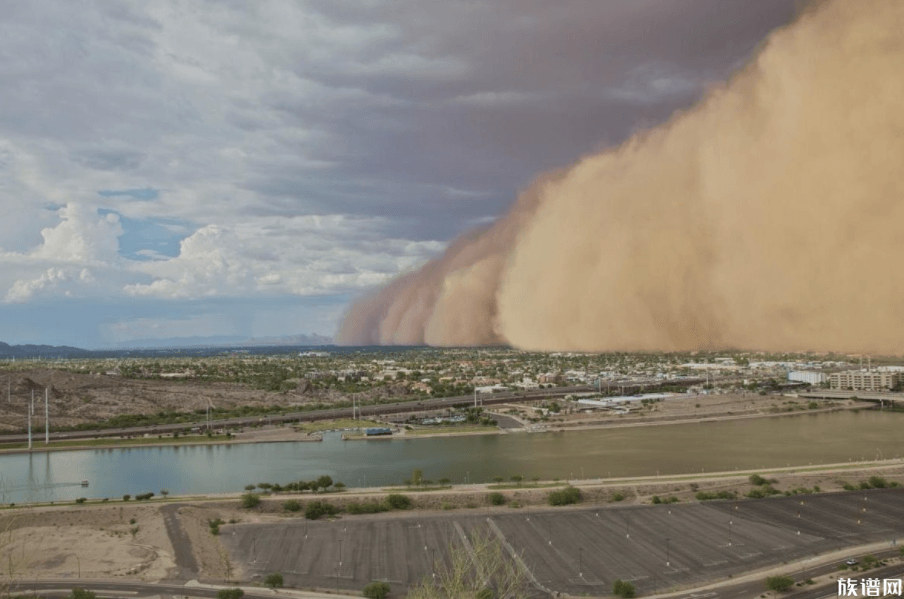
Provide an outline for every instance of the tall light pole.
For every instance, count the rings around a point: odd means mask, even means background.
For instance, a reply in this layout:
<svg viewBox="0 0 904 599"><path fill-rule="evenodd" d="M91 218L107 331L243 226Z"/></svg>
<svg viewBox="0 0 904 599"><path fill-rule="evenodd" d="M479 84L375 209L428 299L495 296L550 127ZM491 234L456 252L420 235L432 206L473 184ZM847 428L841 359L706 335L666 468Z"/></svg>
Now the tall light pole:
<svg viewBox="0 0 904 599"><path fill-rule="evenodd" d="M729 534L728 539L728 546L732 546L732 520L730 519L728 523Z"/></svg>
<svg viewBox="0 0 904 599"><path fill-rule="evenodd" d="M667 537L665 540L666 542L667 562L666 563L667 567L670 567L670 538Z"/></svg>
<svg viewBox="0 0 904 599"><path fill-rule="evenodd" d="M579 547L579 569L578 567L579 573L579 577L583 579L582 568L582 547Z"/></svg>
<svg viewBox="0 0 904 599"><path fill-rule="evenodd" d="M45 445L49 445L49 390L45 386Z"/></svg>
<svg viewBox="0 0 904 599"><path fill-rule="evenodd" d="M27 408L28 432L28 450L30 451L32 448L32 418L34 399L34 393L32 389L31 394L31 400Z"/></svg>

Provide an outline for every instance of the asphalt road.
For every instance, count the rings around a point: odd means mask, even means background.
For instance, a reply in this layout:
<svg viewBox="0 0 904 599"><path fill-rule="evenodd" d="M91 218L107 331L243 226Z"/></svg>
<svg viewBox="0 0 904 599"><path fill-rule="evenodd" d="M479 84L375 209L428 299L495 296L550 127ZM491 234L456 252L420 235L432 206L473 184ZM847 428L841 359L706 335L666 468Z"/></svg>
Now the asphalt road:
<svg viewBox="0 0 904 599"><path fill-rule="evenodd" d="M641 596L687 586L697 586L765 567L802 561L820 553L904 536L904 489L727 502L528 511L505 508L423 516L413 514L402 517L347 517L331 522L293 521L278 525L240 524L222 527L221 537L235 561L243 564L247 572L261 576L274 571L281 571L290 585L357 590L372 580L384 580L400 592L432 573L434 559L448 561L450 547L461 546L461 536L479 528L500 538L523 559L540 588L576 595L607 595L617 578L634 583ZM684 598L730 599L756 596L763 591L762 581L746 587L705 594L687 593Z"/></svg>
<svg viewBox="0 0 904 599"><path fill-rule="evenodd" d="M242 427L264 423L273 423L326 420L353 417L352 407L344 408L294 412L263 416L211 420L210 426L217 429ZM136 427L99 429L59 432L51 432L50 441L119 436L138 436L146 434L164 434L189 431L193 428L207 426L206 419L198 422ZM412 401L363 406L358 409L358 415L362 417L428 411L474 405L474 395L426 399L420 401ZM490 405L562 396L572 393L594 391L596 387L573 386L536 390L478 395L479 405ZM634 393L643 388L651 391L665 385L685 387L700 383L703 379L689 379L681 381L662 381L617 383L628 393ZM28 441L27 434L0 434L0 443L19 443ZM35 433L35 438L41 440L43 433Z"/></svg>
<svg viewBox="0 0 904 599"><path fill-rule="evenodd" d="M129 582L102 580L72 579L63 580L13 581L10 589L12 593L32 594L37 593L42 596L51 597L61 597L68 596L73 588L81 588L95 592L100 597L122 597L127 598L157 595L161 596L215 598L219 589L191 586L185 586L181 584ZM248 599L273 599L273 592L262 589L258 592L245 591L244 597ZM312 599L341 599L349 595L310 593L306 596Z"/></svg>

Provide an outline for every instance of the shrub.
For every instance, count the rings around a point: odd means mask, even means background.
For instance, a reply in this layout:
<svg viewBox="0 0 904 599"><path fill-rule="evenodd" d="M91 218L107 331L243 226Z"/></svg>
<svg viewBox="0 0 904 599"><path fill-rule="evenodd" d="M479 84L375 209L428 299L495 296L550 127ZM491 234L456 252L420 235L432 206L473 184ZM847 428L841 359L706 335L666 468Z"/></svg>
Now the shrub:
<svg viewBox="0 0 904 599"><path fill-rule="evenodd" d="M720 499L727 500L735 499L737 495L735 492L725 491L721 491L716 493L710 492L698 492L695 496L698 501L703 501Z"/></svg>
<svg viewBox="0 0 904 599"><path fill-rule="evenodd" d="M750 484L757 486L765 485L768 482L765 478L757 474L752 474L749 478Z"/></svg>
<svg viewBox="0 0 904 599"><path fill-rule="evenodd" d="M217 599L241 599L244 595L243 589L239 588L228 588L224 589L220 589L217 593Z"/></svg>
<svg viewBox="0 0 904 599"><path fill-rule="evenodd" d="M505 504L505 497L502 493L494 492L495 493L490 493L487 497L488 502L492 505L496 505L496 506Z"/></svg>
<svg viewBox="0 0 904 599"><path fill-rule="evenodd" d="M869 483L871 487L878 489L882 489L888 487L888 482L883 477L877 476L873 476L869 478Z"/></svg>
<svg viewBox="0 0 904 599"><path fill-rule="evenodd" d="M617 502L623 501L625 498L623 494L619 492L616 492L612 497L612 501Z"/></svg>
<svg viewBox="0 0 904 599"><path fill-rule="evenodd" d="M264 585L272 589L282 587L284 582L282 574L278 572L276 572L267 575L263 580Z"/></svg>
<svg viewBox="0 0 904 599"><path fill-rule="evenodd" d="M129 501L131 499L131 495L129 494L124 494L122 498L124 502L125 501Z"/></svg>
<svg viewBox="0 0 904 599"><path fill-rule="evenodd" d="M661 504L662 502L661 498L657 495L654 495L652 498L651 503L654 504Z"/></svg>
<svg viewBox="0 0 904 599"><path fill-rule="evenodd" d="M388 583L375 581L368 584L363 589L362 593L365 598L372 599L385 599L388 595L390 591L390 587Z"/></svg>
<svg viewBox="0 0 904 599"><path fill-rule="evenodd" d="M71 593L66 599L96 599L96 594L90 591L84 589L78 588L74 588Z"/></svg>
<svg viewBox="0 0 904 599"><path fill-rule="evenodd" d="M345 508L348 513L353 515L378 513L388 511L391 509L387 504L374 501L367 502L350 502Z"/></svg>
<svg viewBox="0 0 904 599"><path fill-rule="evenodd" d="M82 504L86 502L86 498L82 497L78 498L75 501L76 504Z"/></svg>
<svg viewBox="0 0 904 599"><path fill-rule="evenodd" d="M630 599L636 596L636 592L633 584L617 579L613 582L613 594L619 597Z"/></svg>
<svg viewBox="0 0 904 599"><path fill-rule="evenodd" d="M783 592L794 586L794 579L788 576L771 576L766 579L766 586L767 590L778 592Z"/></svg>
<svg viewBox="0 0 904 599"><path fill-rule="evenodd" d="M332 516L338 513L338 508L330 503L322 501L310 501L305 508L305 518L309 520L316 520L323 516Z"/></svg>
<svg viewBox="0 0 904 599"><path fill-rule="evenodd" d="M260 496L255 493L247 493L242 495L241 500L241 506L246 509L251 509L256 507L260 505L261 501Z"/></svg>
<svg viewBox="0 0 904 599"><path fill-rule="evenodd" d="M553 506L568 505L578 503L581 501L582 497L581 491L575 487L569 486L563 489L551 492L548 498L549 504Z"/></svg>
<svg viewBox="0 0 904 599"><path fill-rule="evenodd" d="M479 591L475 594L475 599L496 599L496 595L495 591L491 588L484 588Z"/></svg>
<svg viewBox="0 0 904 599"><path fill-rule="evenodd" d="M400 494L391 494L387 496L386 501L387 505L392 509L404 510L410 508L412 504L410 497Z"/></svg>
<svg viewBox="0 0 904 599"><path fill-rule="evenodd" d="M847 491L855 491L857 487L847 482L842 483L842 488Z"/></svg>
<svg viewBox="0 0 904 599"><path fill-rule="evenodd" d="M301 508L301 504L296 500L289 500L285 502L284 501L283 506L284 510L290 512L298 512Z"/></svg>

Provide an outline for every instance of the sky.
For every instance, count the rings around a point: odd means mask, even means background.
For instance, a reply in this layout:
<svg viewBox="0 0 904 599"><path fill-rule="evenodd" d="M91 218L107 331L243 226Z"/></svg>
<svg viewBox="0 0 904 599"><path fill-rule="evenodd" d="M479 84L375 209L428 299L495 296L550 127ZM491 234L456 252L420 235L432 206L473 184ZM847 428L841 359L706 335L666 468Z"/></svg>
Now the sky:
<svg viewBox="0 0 904 599"><path fill-rule="evenodd" d="M351 300L436 257L457 234L492 223L536 176L613 145L687 107L745 63L770 30L790 22L802 4L794 0L418 0L303 1L97 0L87 3L48 0L38 3L4 3L0 16L0 341L102 348L140 339L216 336L262 337L311 333L332 336Z"/></svg>

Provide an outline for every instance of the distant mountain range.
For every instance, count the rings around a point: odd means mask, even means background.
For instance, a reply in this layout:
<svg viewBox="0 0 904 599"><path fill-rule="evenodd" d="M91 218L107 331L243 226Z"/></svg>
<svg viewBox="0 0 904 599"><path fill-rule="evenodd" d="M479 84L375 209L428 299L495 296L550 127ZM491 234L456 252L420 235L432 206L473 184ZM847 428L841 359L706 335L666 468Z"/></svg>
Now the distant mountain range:
<svg viewBox="0 0 904 599"><path fill-rule="evenodd" d="M251 347L274 346L316 346L329 345L333 343L332 338L315 334L299 334L289 336L254 338L235 336L182 337L158 339L139 339L123 342L113 345L115 349L136 348L164 348L187 347Z"/></svg>
<svg viewBox="0 0 904 599"><path fill-rule="evenodd" d="M10 345L0 341L0 357L21 357L46 356L63 356L86 355L90 354L90 350L67 346L36 345L32 344L18 345Z"/></svg>
<svg viewBox="0 0 904 599"><path fill-rule="evenodd" d="M330 337L314 334L299 334L289 336L253 338L233 336L184 337L160 339L137 339L112 345L106 350L135 349L221 347L263 347L286 346L317 346L330 345L334 342ZM89 356L94 351L67 346L36 345L32 344L10 345L0 341L0 358L31 357L41 356L50 357L66 357Z"/></svg>

